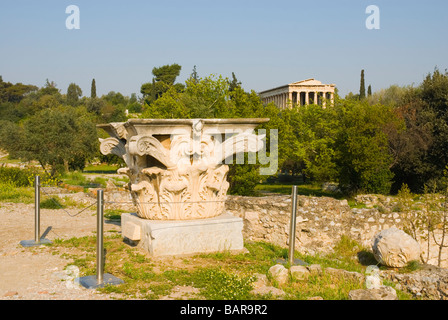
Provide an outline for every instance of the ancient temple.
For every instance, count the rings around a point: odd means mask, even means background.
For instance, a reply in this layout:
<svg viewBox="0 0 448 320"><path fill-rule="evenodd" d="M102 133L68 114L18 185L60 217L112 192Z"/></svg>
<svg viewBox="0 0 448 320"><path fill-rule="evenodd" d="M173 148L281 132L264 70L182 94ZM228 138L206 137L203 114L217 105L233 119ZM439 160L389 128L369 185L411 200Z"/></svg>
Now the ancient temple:
<svg viewBox="0 0 448 320"><path fill-rule="evenodd" d="M258 93L264 104L273 102L281 109L298 105L318 104L324 107L328 104L333 105L334 101L334 96L335 84L325 84L313 78L303 80L267 90Z"/></svg>

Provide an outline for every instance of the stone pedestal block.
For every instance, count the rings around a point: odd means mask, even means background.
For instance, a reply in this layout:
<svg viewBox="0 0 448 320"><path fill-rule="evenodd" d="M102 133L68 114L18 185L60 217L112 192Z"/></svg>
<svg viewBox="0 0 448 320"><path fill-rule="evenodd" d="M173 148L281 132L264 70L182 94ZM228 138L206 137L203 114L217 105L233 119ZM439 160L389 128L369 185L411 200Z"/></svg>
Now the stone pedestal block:
<svg viewBox="0 0 448 320"><path fill-rule="evenodd" d="M152 256L181 255L227 251L236 252L244 249L242 232L243 226L243 219L231 215L227 213L212 218L175 221L177 220L153 220L143 219L134 213L123 213L121 217L122 232L122 236L134 241L138 241L138 245L142 247L149 252Z"/></svg>

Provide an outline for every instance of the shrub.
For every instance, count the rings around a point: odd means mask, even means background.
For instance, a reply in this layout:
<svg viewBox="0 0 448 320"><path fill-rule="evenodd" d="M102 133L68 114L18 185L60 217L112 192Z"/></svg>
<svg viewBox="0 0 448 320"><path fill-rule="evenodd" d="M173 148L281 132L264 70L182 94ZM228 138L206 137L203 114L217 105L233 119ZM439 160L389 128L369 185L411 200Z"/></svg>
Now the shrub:
<svg viewBox="0 0 448 320"><path fill-rule="evenodd" d="M10 184L15 187L25 187L32 186L32 183L29 178L33 174L31 171L18 168L1 166L0 169L0 180L1 182Z"/></svg>

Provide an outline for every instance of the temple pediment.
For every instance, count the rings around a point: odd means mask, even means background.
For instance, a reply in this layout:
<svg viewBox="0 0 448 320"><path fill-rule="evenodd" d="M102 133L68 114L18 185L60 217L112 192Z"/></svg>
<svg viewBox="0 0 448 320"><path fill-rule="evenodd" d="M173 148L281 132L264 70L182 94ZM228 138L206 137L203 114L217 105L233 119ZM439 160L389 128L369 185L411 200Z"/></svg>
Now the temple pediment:
<svg viewBox="0 0 448 320"><path fill-rule="evenodd" d="M290 86L293 85L313 86L318 85L322 85L322 82L314 79L315 78L311 78L309 79L303 80L289 84Z"/></svg>

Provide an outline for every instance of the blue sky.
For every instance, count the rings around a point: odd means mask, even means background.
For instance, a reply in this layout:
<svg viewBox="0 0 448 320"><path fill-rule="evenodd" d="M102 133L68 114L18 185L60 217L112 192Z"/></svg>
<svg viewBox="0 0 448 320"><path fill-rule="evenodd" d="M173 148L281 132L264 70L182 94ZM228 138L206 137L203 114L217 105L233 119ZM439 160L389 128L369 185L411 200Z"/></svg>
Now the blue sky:
<svg viewBox="0 0 448 320"><path fill-rule="evenodd" d="M0 73L5 81L43 86L47 78L56 83L63 94L71 82L78 84L85 95L89 96L91 80L95 78L99 96L115 90L129 96L133 92L139 94L142 83L151 81L153 67L176 63L183 67L178 82L185 82L196 64L199 76L203 77L214 74L230 78L233 71L246 90L262 91L277 86L309 78L315 78L325 83L335 83L342 95L359 91L360 70L365 69L366 86L371 84L374 91L394 85L418 85L436 66L443 71L448 67L448 0L415 1L389 0L254 1L250 0L207 1L203 0L142 1L134 0L123 1L43 0L39 1L23 0L8 1L0 0ZM380 8L380 30L369 30L364 26L369 14L365 13L366 7L373 4ZM67 30L65 23L68 15L65 11L68 5L77 5L80 11L80 30Z"/></svg>

